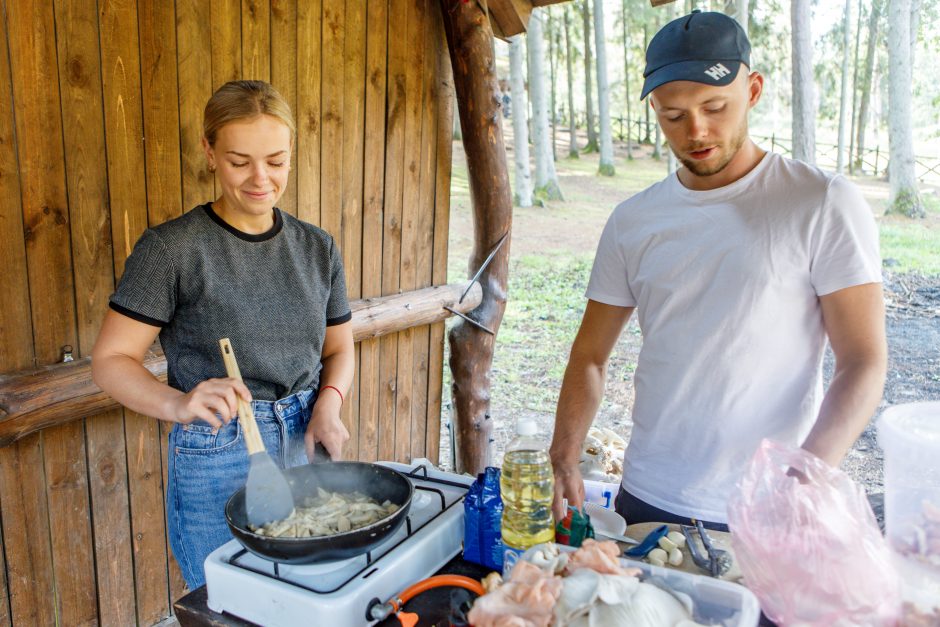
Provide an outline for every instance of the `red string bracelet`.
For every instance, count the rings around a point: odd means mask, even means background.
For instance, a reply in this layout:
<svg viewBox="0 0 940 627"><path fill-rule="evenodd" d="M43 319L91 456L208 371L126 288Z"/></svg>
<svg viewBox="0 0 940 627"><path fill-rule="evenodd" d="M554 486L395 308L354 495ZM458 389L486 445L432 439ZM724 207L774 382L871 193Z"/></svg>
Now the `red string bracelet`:
<svg viewBox="0 0 940 627"><path fill-rule="evenodd" d="M320 388L320 392L321 392L326 389L331 389L335 391L340 397L341 401L341 405L344 404L344 397L341 391L336 387L332 385L325 385Z"/></svg>

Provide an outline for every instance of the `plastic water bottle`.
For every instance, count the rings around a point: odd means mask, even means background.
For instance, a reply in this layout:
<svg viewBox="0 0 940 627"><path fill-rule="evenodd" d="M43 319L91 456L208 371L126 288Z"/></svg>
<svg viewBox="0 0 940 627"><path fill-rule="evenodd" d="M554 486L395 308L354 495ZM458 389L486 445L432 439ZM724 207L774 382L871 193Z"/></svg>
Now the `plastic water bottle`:
<svg viewBox="0 0 940 627"><path fill-rule="evenodd" d="M521 554L528 548L537 544L554 541L555 535L552 508L554 490L553 471L545 442L538 435L538 428L534 420L523 419L518 421L516 428L516 437L510 444L504 457L500 483L503 508L501 528L502 540L505 548L504 559L504 573L509 573Z"/></svg>

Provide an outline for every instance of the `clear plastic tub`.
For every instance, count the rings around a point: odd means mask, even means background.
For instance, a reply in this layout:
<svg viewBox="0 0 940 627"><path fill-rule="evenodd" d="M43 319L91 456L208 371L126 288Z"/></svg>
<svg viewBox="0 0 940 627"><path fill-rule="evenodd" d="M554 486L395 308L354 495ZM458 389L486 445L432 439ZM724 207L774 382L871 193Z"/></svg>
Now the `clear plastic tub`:
<svg viewBox="0 0 940 627"><path fill-rule="evenodd" d="M663 584L675 591L686 594L693 600L693 620L705 625L720 625L724 627L756 627L760 619L760 607L756 596L742 585L702 575L696 575L623 558L619 561L627 566L639 568L643 571L642 580Z"/></svg>
<svg viewBox="0 0 940 627"><path fill-rule="evenodd" d="M878 423L878 440L884 452L885 478L885 517L887 538L900 576L906 621L928 620L927 624L940 624L940 402L926 402L892 406L884 411Z"/></svg>
<svg viewBox="0 0 940 627"><path fill-rule="evenodd" d="M760 619L760 607L756 596L742 585L702 575L697 575L667 568L654 566L647 563L621 558L620 563L625 567L634 567L642 571L639 579L685 594L691 599L693 608L693 620L703 625L727 627L756 627ZM574 552L574 548L567 546L558 546L559 550L566 552Z"/></svg>

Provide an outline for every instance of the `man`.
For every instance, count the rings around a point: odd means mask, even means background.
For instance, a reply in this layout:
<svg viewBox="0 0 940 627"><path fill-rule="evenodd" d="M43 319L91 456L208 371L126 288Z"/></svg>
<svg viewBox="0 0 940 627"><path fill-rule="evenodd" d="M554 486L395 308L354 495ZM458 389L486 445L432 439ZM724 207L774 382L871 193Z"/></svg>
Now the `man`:
<svg viewBox="0 0 940 627"><path fill-rule="evenodd" d="M750 42L737 22L721 13L695 12L667 24L649 43L642 98L647 96L673 152L685 167L616 207L602 234L586 294L589 300L570 355L560 395L551 452L555 476L555 516L564 515L563 498L573 507L583 503L583 483L578 467L580 448L601 400L609 354L635 309L644 338L635 375L634 427L624 460L624 477L615 508L629 522L687 522L693 517L716 529L726 530L726 502L760 442L765 437L801 446L837 466L879 405L886 371L886 344L877 233L871 212L857 188L845 179L762 150L748 136L747 112L760 101L764 77L750 70ZM827 392L822 394L821 364L827 337L835 355L835 372Z"/></svg>

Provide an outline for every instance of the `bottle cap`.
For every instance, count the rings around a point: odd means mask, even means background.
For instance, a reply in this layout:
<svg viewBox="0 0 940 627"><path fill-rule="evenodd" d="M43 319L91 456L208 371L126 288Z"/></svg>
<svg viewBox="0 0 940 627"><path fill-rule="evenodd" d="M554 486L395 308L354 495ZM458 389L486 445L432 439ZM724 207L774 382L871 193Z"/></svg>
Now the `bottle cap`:
<svg viewBox="0 0 940 627"><path fill-rule="evenodd" d="M535 421L530 418L525 418L517 421L516 430L517 435L524 436L532 436L538 434L538 427Z"/></svg>

